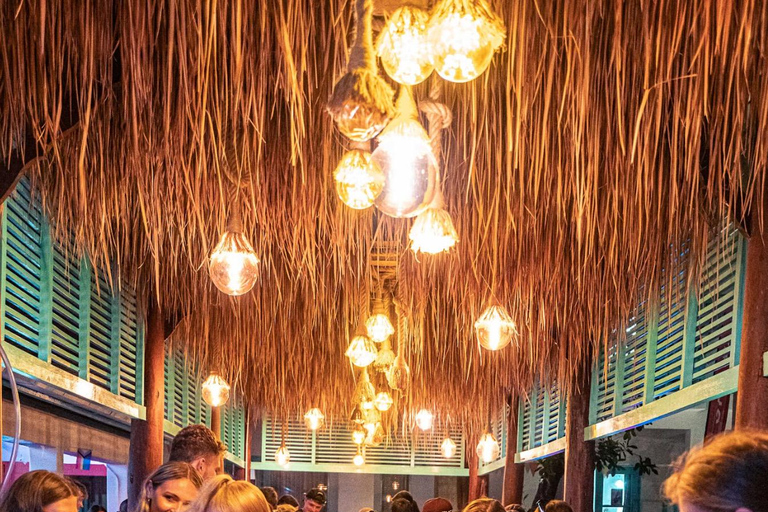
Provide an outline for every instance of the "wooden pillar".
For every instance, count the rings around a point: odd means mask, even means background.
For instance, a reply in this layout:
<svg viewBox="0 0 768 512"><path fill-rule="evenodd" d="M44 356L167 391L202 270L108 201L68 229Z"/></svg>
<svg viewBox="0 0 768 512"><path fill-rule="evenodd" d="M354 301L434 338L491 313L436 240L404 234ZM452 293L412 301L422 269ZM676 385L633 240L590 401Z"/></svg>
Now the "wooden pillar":
<svg viewBox="0 0 768 512"><path fill-rule="evenodd" d="M248 416L246 412L245 424L244 427L245 428L244 451L243 455L244 463L244 467L238 467L235 472L235 479L238 480L250 481L251 467L251 430Z"/></svg>
<svg viewBox="0 0 768 512"><path fill-rule="evenodd" d="M478 473L479 461L476 450L478 439L475 435L469 438L469 442L466 447L466 459L469 470L469 481L468 498L469 502L479 498L485 496L487 492L488 479L487 475L480 476Z"/></svg>
<svg viewBox="0 0 768 512"><path fill-rule="evenodd" d="M755 205L749 220L750 236L747 246L747 257L744 290L743 315L737 400L735 420L735 429L768 429L768 378L763 376L763 355L768 349L768 224L768 190L763 190L763 203Z"/></svg>
<svg viewBox="0 0 768 512"><path fill-rule="evenodd" d="M515 463L515 458L517 451L519 408L519 398L516 394L508 396L509 410L507 428L507 438L506 455L502 495L502 504L505 506L512 504L522 504L523 495L524 465Z"/></svg>
<svg viewBox="0 0 768 512"><path fill-rule="evenodd" d="M589 423L591 380L591 359L584 364L575 381L567 400L566 413L566 434L564 488L564 499L572 508L574 512L593 512L594 498L595 441L584 441L584 432Z"/></svg>
<svg viewBox="0 0 768 512"><path fill-rule="evenodd" d="M221 440L221 407L211 407L211 417L210 428L214 433L217 439Z"/></svg>
<svg viewBox="0 0 768 512"><path fill-rule="evenodd" d="M148 308L145 342L144 381L144 403L146 410L146 420L133 419L131 423L131 429L129 455L129 485L128 489L129 509L135 510L143 481L158 467L163 463L164 409L164 324L162 310L153 297Z"/></svg>

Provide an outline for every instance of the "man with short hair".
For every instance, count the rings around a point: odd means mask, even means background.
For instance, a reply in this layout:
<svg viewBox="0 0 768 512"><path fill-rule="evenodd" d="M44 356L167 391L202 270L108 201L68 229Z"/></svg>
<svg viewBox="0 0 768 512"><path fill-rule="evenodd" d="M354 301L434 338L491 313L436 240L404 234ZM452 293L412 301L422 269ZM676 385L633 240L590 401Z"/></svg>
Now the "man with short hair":
<svg viewBox="0 0 768 512"><path fill-rule="evenodd" d="M299 510L303 512L321 512L326 504L326 497L323 491L322 491L317 488L313 488L305 494L303 508Z"/></svg>
<svg viewBox="0 0 768 512"><path fill-rule="evenodd" d="M260 487L260 489L266 500L269 504L272 510L276 509L278 505L278 496L276 490L270 486Z"/></svg>
<svg viewBox="0 0 768 512"><path fill-rule="evenodd" d="M201 424L195 424L183 428L174 438L171 447L169 462L186 462L193 466L204 480L208 480L221 472L222 468L222 458L227 446L219 441L212 430Z"/></svg>

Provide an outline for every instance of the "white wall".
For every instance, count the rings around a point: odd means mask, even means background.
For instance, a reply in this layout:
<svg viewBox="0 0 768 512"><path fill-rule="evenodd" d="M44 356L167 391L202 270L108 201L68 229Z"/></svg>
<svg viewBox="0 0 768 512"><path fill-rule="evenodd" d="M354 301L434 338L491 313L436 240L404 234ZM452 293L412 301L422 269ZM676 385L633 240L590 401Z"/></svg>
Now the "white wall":
<svg viewBox="0 0 768 512"><path fill-rule="evenodd" d="M357 512L362 508L366 507L375 508L374 499L374 474L345 474L339 475L338 484L337 512Z"/></svg>
<svg viewBox="0 0 768 512"><path fill-rule="evenodd" d="M111 464L107 464L107 503L106 507L108 512L118 512L120 503L127 498L128 480L127 465Z"/></svg>

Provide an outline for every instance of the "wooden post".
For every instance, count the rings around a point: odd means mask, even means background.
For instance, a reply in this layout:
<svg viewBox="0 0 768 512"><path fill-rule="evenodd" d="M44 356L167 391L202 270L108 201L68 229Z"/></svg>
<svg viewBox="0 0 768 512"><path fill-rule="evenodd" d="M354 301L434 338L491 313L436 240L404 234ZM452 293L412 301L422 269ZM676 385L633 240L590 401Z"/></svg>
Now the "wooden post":
<svg viewBox="0 0 768 512"><path fill-rule="evenodd" d="M211 407L211 417L210 428L214 433L217 439L221 440L221 407Z"/></svg>
<svg viewBox="0 0 768 512"><path fill-rule="evenodd" d="M768 188L763 191L763 203L754 205L749 220L750 236L747 246L747 259L744 292L742 334L741 338L738 389L734 429L768 429L768 378L763 376L763 354L768 351L768 272L768 195Z"/></svg>
<svg viewBox="0 0 768 512"><path fill-rule="evenodd" d="M164 411L164 325L162 309L152 297L148 309L145 342L144 383L144 403L146 410L146 420L133 419L131 423L131 429L129 453L129 486L128 490L129 510L135 510L143 481L158 467L163 463Z"/></svg>
<svg viewBox="0 0 768 512"><path fill-rule="evenodd" d="M471 436L466 447L466 459L469 470L469 481L468 498L469 502L479 498L485 496L487 492L487 475L480 476L478 473L479 461L476 451L476 447L478 439L476 436Z"/></svg>
<svg viewBox="0 0 768 512"><path fill-rule="evenodd" d="M564 499L572 508L574 512L593 512L594 490L595 446L594 441L584 441L584 429L589 426L590 397L592 368L590 358L582 367L573 385L567 400L566 411L566 434L564 488Z"/></svg>
<svg viewBox="0 0 768 512"><path fill-rule="evenodd" d="M517 452L517 448L519 411L519 398L516 394L508 396L509 404L509 411L508 415L506 455L502 495L502 504L505 506L512 504L522 504L523 494L524 464L515 464L515 457Z"/></svg>

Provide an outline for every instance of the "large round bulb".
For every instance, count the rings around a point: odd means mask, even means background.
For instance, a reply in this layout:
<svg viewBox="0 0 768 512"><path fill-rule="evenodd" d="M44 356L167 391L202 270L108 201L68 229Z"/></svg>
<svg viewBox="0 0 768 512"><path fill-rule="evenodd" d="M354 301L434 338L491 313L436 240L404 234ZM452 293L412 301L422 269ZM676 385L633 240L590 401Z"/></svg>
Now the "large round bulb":
<svg viewBox="0 0 768 512"><path fill-rule="evenodd" d="M506 347L517 334L517 330L514 322L503 306L494 305L487 308L474 325L477 337L481 346L489 350L495 351Z"/></svg>
<svg viewBox="0 0 768 512"><path fill-rule="evenodd" d="M388 20L377 41L377 53L381 60L383 68L390 77L401 84L414 85L424 81L432 72L434 68L431 61L431 53L428 38L428 25L429 17L427 13L421 9L407 5L397 9Z"/></svg>
<svg viewBox="0 0 768 512"><path fill-rule="evenodd" d="M387 411L391 408L393 404L393 400L389 393L385 392L379 392L376 396L374 403L376 408L380 411Z"/></svg>
<svg viewBox="0 0 768 512"><path fill-rule="evenodd" d="M431 412L425 409L421 409L417 414L415 418L417 426L424 431L431 429L433 421L433 416Z"/></svg>
<svg viewBox="0 0 768 512"><path fill-rule="evenodd" d="M387 113L380 110L374 105L368 102L352 100L347 100L342 107L334 117L338 128L341 133L353 141L364 142L374 138L386 126L390 119Z"/></svg>
<svg viewBox="0 0 768 512"><path fill-rule="evenodd" d="M379 138L379 144L372 156L385 175L385 187L374 202L379 210L392 217L411 217L417 215L430 204L435 192L435 159L432 152L428 135L420 123L415 119L408 118L395 120L384 131Z"/></svg>
<svg viewBox="0 0 768 512"><path fill-rule="evenodd" d="M357 453L354 457L353 460L354 465L359 466L360 466L364 465L365 461L364 457L359 449Z"/></svg>
<svg viewBox="0 0 768 512"><path fill-rule="evenodd" d="M500 453L500 447L494 436L490 433L486 433L481 438L477 446L476 453L483 463L489 463L499 458Z"/></svg>
<svg viewBox="0 0 768 512"><path fill-rule="evenodd" d="M212 372L208 378L204 382L202 386L202 397L207 404L213 407L218 407L223 405L228 401L230 394L230 387L227 383L221 376L214 372Z"/></svg>
<svg viewBox="0 0 768 512"><path fill-rule="evenodd" d="M318 430L324 426L325 417L319 408L311 408L304 416L305 424L308 429L313 430Z"/></svg>
<svg viewBox="0 0 768 512"><path fill-rule="evenodd" d="M284 444L275 452L275 461L278 465L282 466L286 466L290 461L290 452Z"/></svg>
<svg viewBox="0 0 768 512"><path fill-rule="evenodd" d="M371 340L377 343L381 343L387 340L395 331L393 326L387 315L382 313L377 313L368 318L365 323L368 336Z"/></svg>
<svg viewBox="0 0 768 512"><path fill-rule="evenodd" d="M394 351L392 351L390 346L385 342L384 346L379 350L378 349L377 357L374 363L375 369L380 372L388 372L393 363L395 359L395 355Z"/></svg>
<svg viewBox="0 0 768 512"><path fill-rule="evenodd" d="M355 209L365 209L373 205L375 200L384 188L385 180L384 175L376 163L372 160L372 156L369 152L358 150L351 150L343 156L335 171L334 176L336 187L336 191L340 199L349 207Z"/></svg>
<svg viewBox="0 0 768 512"><path fill-rule="evenodd" d="M435 9L430 20L429 36L434 66L439 75L448 81L461 83L475 79L487 69L497 48L502 45L505 35L505 28L503 22L490 8L485 0L477 0L470 2L463 0L442 0Z"/></svg>
<svg viewBox="0 0 768 512"><path fill-rule="evenodd" d="M456 444L450 437L446 437L443 441L441 445L441 450L444 457L449 459L453 457L456 453L457 448Z"/></svg>
<svg viewBox="0 0 768 512"><path fill-rule="evenodd" d="M377 355L377 351L375 346L367 336L360 335L353 338L345 354L353 364L359 367L366 367L374 362Z"/></svg>
<svg viewBox="0 0 768 512"><path fill-rule="evenodd" d="M407 388L410 382L410 369L403 356L397 355L387 373L387 382L392 389L403 391Z"/></svg>
<svg viewBox="0 0 768 512"><path fill-rule="evenodd" d="M259 260L256 256L253 247L242 232L225 231L220 241L211 254L209 269L211 279L218 289L229 295L238 296L248 292L253 288L258 276L258 266Z"/></svg>

